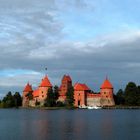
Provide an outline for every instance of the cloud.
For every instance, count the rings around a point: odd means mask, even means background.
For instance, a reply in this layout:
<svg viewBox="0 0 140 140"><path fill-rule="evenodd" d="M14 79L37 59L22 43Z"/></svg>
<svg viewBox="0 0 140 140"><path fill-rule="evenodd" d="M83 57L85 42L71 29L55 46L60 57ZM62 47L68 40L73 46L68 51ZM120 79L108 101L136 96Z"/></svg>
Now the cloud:
<svg viewBox="0 0 140 140"><path fill-rule="evenodd" d="M0 31L0 50L1 48L0 57L0 73L1 77L0 84L0 94L5 93L9 90L17 91L16 90L22 91L23 88L26 82L30 81L34 87L36 87L45 73L44 67L48 67L48 73L52 83L55 84L60 84L63 74L70 74L73 79L73 83L78 81L87 83L93 90L98 91L101 84L106 76L107 75L110 77L112 82L116 89L123 87L124 84L130 80L140 83L139 79L136 77L140 74L139 71L140 63L140 58L139 54L140 50L139 43L140 45L140 30L137 29L133 30L127 30L100 35L86 41L78 40L74 41L69 39L67 35L64 31L65 25L59 16L60 12L64 11L64 9L68 8L79 10L86 9L89 4L85 1L77 0L79 1L66 1L59 5L56 1L50 0L33 0L29 1L25 0L21 2L21 0L13 0L12 2L8 0L3 0L0 6ZM64 5L65 8L61 10ZM73 35L73 31L71 34Z"/></svg>
<svg viewBox="0 0 140 140"><path fill-rule="evenodd" d="M98 91L101 84L106 75L108 75L113 83L117 89L123 85L130 80L135 80L133 81L140 82L137 80L137 76L139 73L138 69L140 64L139 62L140 60L139 53L140 49L139 45L140 41L140 36L139 31L127 31L129 32L118 33L107 35L94 39L89 42L80 42L64 41L62 40L56 43L51 43L44 47L33 48L35 47L30 48L30 51L25 51L26 55L22 58L22 57L18 59L13 57L12 59L10 54L8 62L6 57L3 61L9 66L5 66L5 69L11 68L18 69L20 68L30 70L41 73L41 75L33 75L29 72L28 76L24 75L18 76L14 76L10 81L11 77L5 78L6 79L5 83L2 79L3 87L9 80L9 85L12 81L16 81L20 86L13 82L11 86L19 86L21 91L21 87L29 80L34 86L36 82L37 84L43 76L43 71L46 66L48 67L48 72L53 83L59 85L63 74L67 73L71 75L73 79L73 83L77 81L87 83L93 90ZM22 55L23 51L22 48L18 55ZM119 82L121 79L121 85ZM3 68L4 66L0 67Z"/></svg>

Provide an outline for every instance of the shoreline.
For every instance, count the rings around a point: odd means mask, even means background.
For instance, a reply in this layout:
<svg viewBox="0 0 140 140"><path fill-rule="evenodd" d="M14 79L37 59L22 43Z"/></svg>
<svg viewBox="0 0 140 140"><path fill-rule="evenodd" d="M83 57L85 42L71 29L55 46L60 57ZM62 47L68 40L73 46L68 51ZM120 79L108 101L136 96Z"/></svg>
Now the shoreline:
<svg viewBox="0 0 140 140"><path fill-rule="evenodd" d="M90 110L86 108L85 109L83 108L71 107L19 107L19 109L33 109L48 110L73 110L78 109L79 110L83 109L82 110L84 109L84 110L87 109L85 110ZM113 106L111 107L107 106L109 107L105 106L107 107L103 107L100 109L91 109L94 110L109 109L140 109L140 106Z"/></svg>
<svg viewBox="0 0 140 140"><path fill-rule="evenodd" d="M17 107L9 108L0 108L1 109L33 109L48 110L76 110L74 109L83 110L98 110L109 109L113 109L111 110L115 109L113 110L118 109L140 109L140 106L109 106L111 107L107 106L105 106L99 109L90 109L84 108L70 107L19 107L15 108Z"/></svg>
<svg viewBox="0 0 140 140"><path fill-rule="evenodd" d="M102 109L140 109L140 106L113 106L111 107L102 107Z"/></svg>

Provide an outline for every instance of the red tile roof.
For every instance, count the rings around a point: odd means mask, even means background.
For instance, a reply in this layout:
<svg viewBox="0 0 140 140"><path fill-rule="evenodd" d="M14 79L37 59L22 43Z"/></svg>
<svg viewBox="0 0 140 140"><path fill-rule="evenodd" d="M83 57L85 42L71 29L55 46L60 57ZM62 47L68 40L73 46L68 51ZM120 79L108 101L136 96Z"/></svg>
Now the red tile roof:
<svg viewBox="0 0 140 140"><path fill-rule="evenodd" d="M107 88L112 89L113 87L110 81L106 78L104 82L103 83L100 88L103 89Z"/></svg>
<svg viewBox="0 0 140 140"><path fill-rule="evenodd" d="M85 84L77 83L74 85L74 90L85 91L86 90L87 91L91 89Z"/></svg>
<svg viewBox="0 0 140 140"><path fill-rule="evenodd" d="M33 94L33 97L38 97L39 95L39 89L35 89L37 90L34 90L32 94Z"/></svg>
<svg viewBox="0 0 140 140"><path fill-rule="evenodd" d="M24 92L32 92L33 90L32 91L32 87L28 82L23 91Z"/></svg>
<svg viewBox="0 0 140 140"><path fill-rule="evenodd" d="M49 79L48 80L48 76L45 76L42 80L41 84L40 82L40 87L52 87L52 85Z"/></svg>

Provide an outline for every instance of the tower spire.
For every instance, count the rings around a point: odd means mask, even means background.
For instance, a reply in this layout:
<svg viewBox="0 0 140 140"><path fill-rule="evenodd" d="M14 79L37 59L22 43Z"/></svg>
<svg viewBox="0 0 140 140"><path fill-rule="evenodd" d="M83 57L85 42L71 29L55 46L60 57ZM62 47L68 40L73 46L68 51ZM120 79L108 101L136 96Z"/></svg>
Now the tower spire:
<svg viewBox="0 0 140 140"><path fill-rule="evenodd" d="M106 76L105 80L109 80L109 77L107 73Z"/></svg>
<svg viewBox="0 0 140 140"><path fill-rule="evenodd" d="M45 67L46 72L45 73L46 77L47 75L47 67Z"/></svg>

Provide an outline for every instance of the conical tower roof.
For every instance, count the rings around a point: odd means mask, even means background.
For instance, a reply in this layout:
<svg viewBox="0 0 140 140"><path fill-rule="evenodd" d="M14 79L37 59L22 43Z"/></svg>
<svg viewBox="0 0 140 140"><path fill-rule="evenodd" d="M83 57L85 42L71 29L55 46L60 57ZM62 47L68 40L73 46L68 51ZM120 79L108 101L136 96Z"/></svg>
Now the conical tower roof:
<svg viewBox="0 0 140 140"><path fill-rule="evenodd" d="M62 81L67 81L71 82L72 81L70 76L68 75L64 75L62 79Z"/></svg>
<svg viewBox="0 0 140 140"><path fill-rule="evenodd" d="M111 83L108 79L107 77L103 83L100 88L103 89L107 88L112 89L113 89L113 87Z"/></svg>
<svg viewBox="0 0 140 140"><path fill-rule="evenodd" d="M28 82L23 91L24 92L29 92L33 91L32 88L32 84L31 86Z"/></svg>
<svg viewBox="0 0 140 140"><path fill-rule="evenodd" d="M52 85L49 79L48 78L47 74L42 80L40 84L40 87L52 87Z"/></svg>

